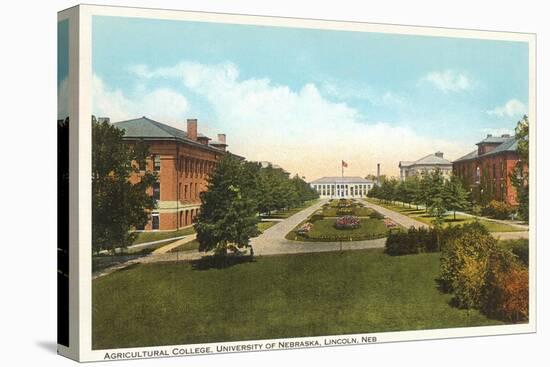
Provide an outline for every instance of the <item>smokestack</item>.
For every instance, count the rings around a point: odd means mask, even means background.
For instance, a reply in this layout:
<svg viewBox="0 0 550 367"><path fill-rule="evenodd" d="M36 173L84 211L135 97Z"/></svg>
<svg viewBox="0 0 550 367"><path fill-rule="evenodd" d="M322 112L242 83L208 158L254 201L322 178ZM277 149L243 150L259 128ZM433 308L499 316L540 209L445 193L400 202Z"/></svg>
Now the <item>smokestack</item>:
<svg viewBox="0 0 550 367"><path fill-rule="evenodd" d="M380 185L380 163L377 163L377 185Z"/></svg>
<svg viewBox="0 0 550 367"><path fill-rule="evenodd" d="M197 128L197 119L187 119L187 137L192 140L195 141L197 141L197 135L198 137Z"/></svg>
<svg viewBox="0 0 550 367"><path fill-rule="evenodd" d="M218 142L225 144L226 144L226 134L217 134L218 138Z"/></svg>

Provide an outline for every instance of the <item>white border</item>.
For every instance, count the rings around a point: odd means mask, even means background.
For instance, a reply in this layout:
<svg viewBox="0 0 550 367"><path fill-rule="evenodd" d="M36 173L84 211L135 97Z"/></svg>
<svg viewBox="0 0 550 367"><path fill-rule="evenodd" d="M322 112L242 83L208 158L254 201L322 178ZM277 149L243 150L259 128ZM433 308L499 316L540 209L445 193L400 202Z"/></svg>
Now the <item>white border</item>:
<svg viewBox="0 0 550 367"><path fill-rule="evenodd" d="M91 350L91 245L91 181L89 180L91 168L91 126L89 122L91 114L91 87L92 71L91 38L92 34L91 21L93 15L147 18L286 27L385 33L479 39L516 41L527 42L529 46L529 102L530 136L535 138L530 140L530 167L536 167L536 51L535 46L536 38L535 34L486 31L380 24L289 18L194 12L185 11L87 5L80 5L78 9L80 26L79 31L79 86L78 120L83 122L78 129L78 138L79 152L78 158L79 178L78 186L79 222L79 259L78 268L80 326L79 331L78 360L85 361L104 360L106 352L115 353L142 351L166 351L175 348L190 348L190 345L167 346L102 350ZM530 176L530 255L529 264L530 296L529 305L530 315L528 324L392 332L363 334L354 335L359 339L363 336L375 336L378 342L389 342L526 333L536 332L536 204L536 180L535 169L530 169ZM323 343L327 336L302 338L255 341L249 343L264 343L283 341L318 341ZM217 345L238 345L247 344L246 340L237 342L200 344L194 346L209 346L215 350ZM71 246L71 255L76 250ZM71 343L77 342L72 338Z"/></svg>

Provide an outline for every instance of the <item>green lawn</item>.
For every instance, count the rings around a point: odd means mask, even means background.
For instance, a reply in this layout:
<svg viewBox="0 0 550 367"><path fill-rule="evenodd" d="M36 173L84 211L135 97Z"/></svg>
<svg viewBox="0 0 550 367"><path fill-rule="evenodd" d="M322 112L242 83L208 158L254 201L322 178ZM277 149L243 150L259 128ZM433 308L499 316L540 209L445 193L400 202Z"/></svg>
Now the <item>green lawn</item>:
<svg viewBox="0 0 550 367"><path fill-rule="evenodd" d="M429 216L423 209L416 209L414 206L410 208L406 205L404 206L378 202L378 200L368 199L369 201L386 208L408 216L424 223L431 225L434 218L433 216ZM477 220L486 227L491 232L511 232L524 231L524 229L505 224L492 221L480 218ZM456 221L452 213L445 216L445 225L453 225L470 223L476 220L474 217L468 216L461 214L456 214Z"/></svg>
<svg viewBox="0 0 550 367"><path fill-rule="evenodd" d="M320 200L318 199L313 199L315 200L306 201L302 206L286 210L282 210L275 212L274 212L269 215L264 215L263 217L265 218L278 219L284 219L289 217L315 204Z"/></svg>
<svg viewBox="0 0 550 367"><path fill-rule="evenodd" d="M439 253L392 257L384 254L382 250L355 251L262 257L223 269L194 270L191 262L142 264L93 280L92 339L93 349L134 347L309 336L491 325L501 324L487 318L475 310L462 310L449 306L451 295L440 293L435 280L439 272Z"/></svg>
<svg viewBox="0 0 550 367"><path fill-rule="evenodd" d="M132 244L137 244L156 241L165 239L187 235L195 233L193 226L174 231L159 231L139 232L136 238Z"/></svg>
<svg viewBox="0 0 550 367"><path fill-rule="evenodd" d="M286 238L290 240L307 241L343 241L371 239L381 238L387 236L387 228L382 220L369 218L360 218L360 227L353 229L338 229L334 227L336 218L327 218L318 220L313 223L313 227L307 235L307 237L297 235L295 231L303 225L299 224L297 227L287 234Z"/></svg>

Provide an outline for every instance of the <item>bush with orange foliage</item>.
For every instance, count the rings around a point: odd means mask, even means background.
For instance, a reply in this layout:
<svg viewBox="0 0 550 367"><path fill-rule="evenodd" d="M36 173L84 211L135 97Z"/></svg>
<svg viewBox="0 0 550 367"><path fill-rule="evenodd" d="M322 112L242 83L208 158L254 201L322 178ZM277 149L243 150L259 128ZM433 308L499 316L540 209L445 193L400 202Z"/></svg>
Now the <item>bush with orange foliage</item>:
<svg viewBox="0 0 550 367"><path fill-rule="evenodd" d="M514 322L520 322L528 320L529 294L529 276L528 269L520 264L508 251L504 250L493 253L489 260L489 270L486 275L484 294L484 299L482 311L488 315L502 320Z"/></svg>

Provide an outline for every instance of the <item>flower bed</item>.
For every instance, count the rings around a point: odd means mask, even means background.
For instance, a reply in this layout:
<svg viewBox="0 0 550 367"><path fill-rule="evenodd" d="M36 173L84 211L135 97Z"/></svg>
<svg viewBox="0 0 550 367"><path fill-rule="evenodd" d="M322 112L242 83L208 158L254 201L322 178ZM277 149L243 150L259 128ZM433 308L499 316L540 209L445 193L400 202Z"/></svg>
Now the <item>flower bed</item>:
<svg viewBox="0 0 550 367"><path fill-rule="evenodd" d="M312 229L313 225L312 223L308 222L306 223L305 223L297 230L296 231L297 234L302 235L306 235Z"/></svg>
<svg viewBox="0 0 550 367"><path fill-rule="evenodd" d="M335 227L338 229L354 229L359 227L360 225L360 221L358 217L350 215L345 215L337 218L335 222Z"/></svg>

